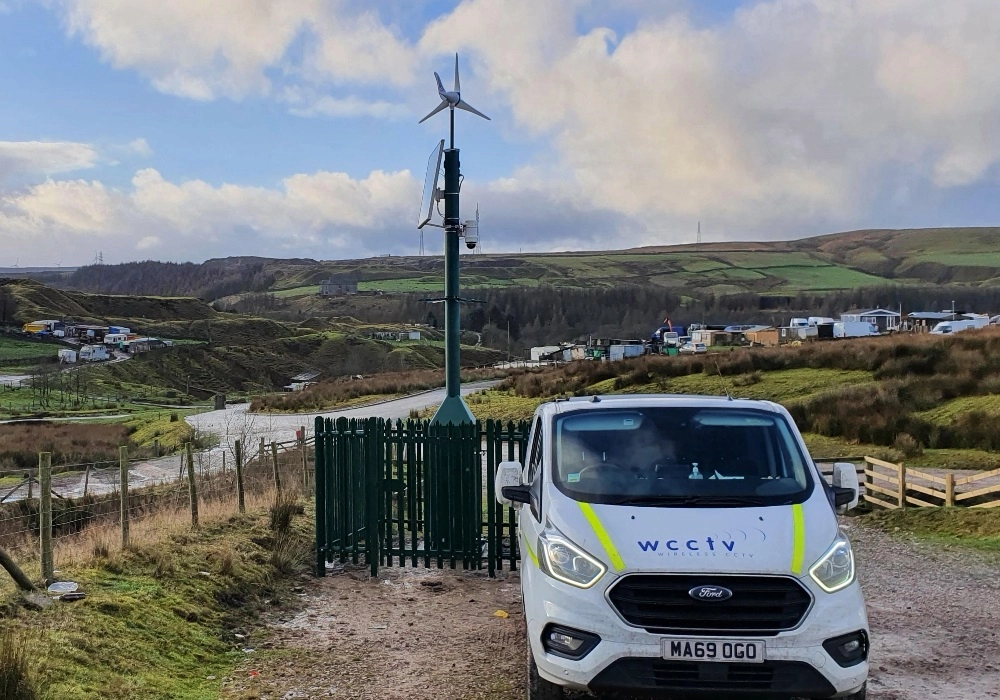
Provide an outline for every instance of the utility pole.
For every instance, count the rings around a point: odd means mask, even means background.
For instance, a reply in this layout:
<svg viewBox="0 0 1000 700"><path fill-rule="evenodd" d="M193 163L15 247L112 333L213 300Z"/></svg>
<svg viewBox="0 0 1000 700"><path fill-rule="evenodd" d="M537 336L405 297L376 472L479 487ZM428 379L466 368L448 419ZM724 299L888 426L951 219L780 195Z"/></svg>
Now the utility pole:
<svg viewBox="0 0 1000 700"><path fill-rule="evenodd" d="M448 108L450 118L449 147L444 150L444 215L443 226L445 237L445 335L446 396L431 422L436 425L475 423L475 418L461 397L460 316L459 244L465 230L460 219L460 185L461 181L459 151L455 146L455 109L458 108L484 118L490 119L462 100L458 67L458 57L456 53L455 62L455 78L453 91L446 91L436 73L441 103L420 122ZM432 193L437 172L431 171ZM419 227L427 223L426 219Z"/></svg>

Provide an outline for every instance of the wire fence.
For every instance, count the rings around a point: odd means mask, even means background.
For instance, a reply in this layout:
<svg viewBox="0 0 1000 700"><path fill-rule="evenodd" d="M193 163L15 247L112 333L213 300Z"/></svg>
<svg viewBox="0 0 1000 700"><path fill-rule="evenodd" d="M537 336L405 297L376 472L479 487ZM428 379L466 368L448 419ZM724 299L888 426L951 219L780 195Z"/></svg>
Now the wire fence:
<svg viewBox="0 0 1000 700"><path fill-rule="evenodd" d="M53 476L48 453L40 453L38 469L8 470L0 490L0 547L21 569L39 574L42 581L52 581L61 561L129 545L136 526L162 527L169 523L198 525L200 517L233 514L245 509L311 492L314 476L313 439L297 439L293 441L255 445L250 455L238 439L231 447L195 452L189 448L180 454L156 460L131 462L124 447L118 464L105 462L81 465L82 469ZM40 485L50 483L47 493Z"/></svg>

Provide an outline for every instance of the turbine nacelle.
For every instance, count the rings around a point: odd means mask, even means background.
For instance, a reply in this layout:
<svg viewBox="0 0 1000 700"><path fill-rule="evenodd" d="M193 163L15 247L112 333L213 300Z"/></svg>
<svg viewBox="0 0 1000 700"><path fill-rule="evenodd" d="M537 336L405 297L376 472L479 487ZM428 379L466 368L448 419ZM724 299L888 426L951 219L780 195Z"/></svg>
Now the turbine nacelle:
<svg viewBox="0 0 1000 700"><path fill-rule="evenodd" d="M454 89L451 91L446 91L440 77L436 71L434 74L438 88L438 92L442 102L418 123L422 123L431 117L447 108L453 110L457 108L472 113L485 119L490 121L490 118L477 110L461 99L461 92L458 63L458 54L455 55L455 70Z"/></svg>

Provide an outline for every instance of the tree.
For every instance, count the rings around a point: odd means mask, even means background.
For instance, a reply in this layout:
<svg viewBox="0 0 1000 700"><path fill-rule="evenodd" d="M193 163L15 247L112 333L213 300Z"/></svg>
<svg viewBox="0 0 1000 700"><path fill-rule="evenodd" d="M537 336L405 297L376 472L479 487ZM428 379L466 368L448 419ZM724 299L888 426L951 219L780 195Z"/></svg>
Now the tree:
<svg viewBox="0 0 1000 700"><path fill-rule="evenodd" d="M14 297L7 285L0 285L0 326L6 326L14 321L14 315L16 311Z"/></svg>

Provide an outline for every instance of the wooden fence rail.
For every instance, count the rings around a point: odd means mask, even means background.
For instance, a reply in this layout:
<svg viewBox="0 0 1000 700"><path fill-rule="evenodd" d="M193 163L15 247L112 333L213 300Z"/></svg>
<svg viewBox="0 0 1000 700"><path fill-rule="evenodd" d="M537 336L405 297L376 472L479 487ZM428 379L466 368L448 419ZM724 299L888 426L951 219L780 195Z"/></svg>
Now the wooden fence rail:
<svg viewBox="0 0 1000 700"><path fill-rule="evenodd" d="M927 507L949 507L960 506L976 508L1000 508L1000 469L958 478L951 472L940 475L869 457L864 457L864 501L886 509L904 509L908 506Z"/></svg>

